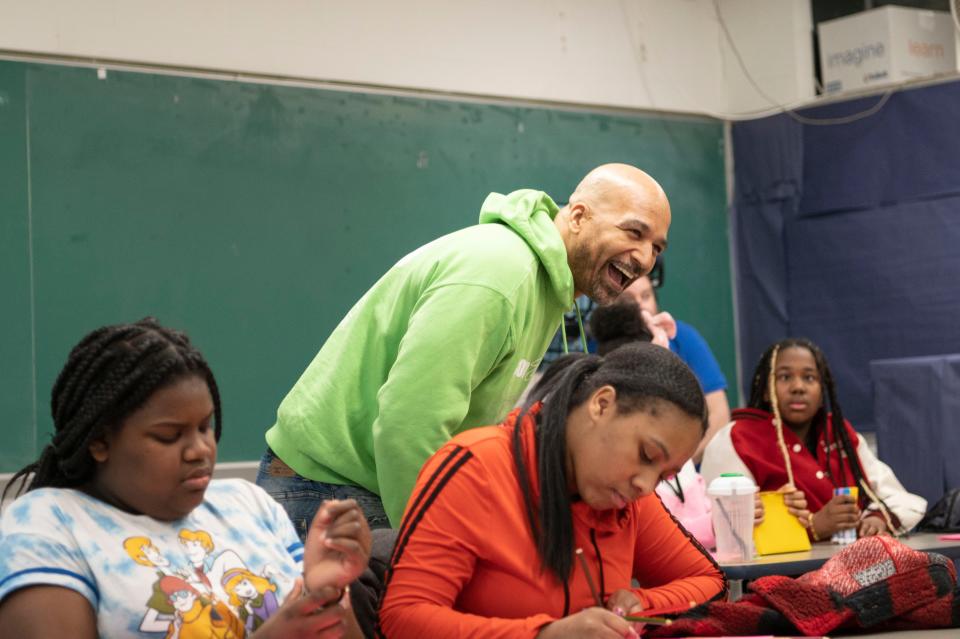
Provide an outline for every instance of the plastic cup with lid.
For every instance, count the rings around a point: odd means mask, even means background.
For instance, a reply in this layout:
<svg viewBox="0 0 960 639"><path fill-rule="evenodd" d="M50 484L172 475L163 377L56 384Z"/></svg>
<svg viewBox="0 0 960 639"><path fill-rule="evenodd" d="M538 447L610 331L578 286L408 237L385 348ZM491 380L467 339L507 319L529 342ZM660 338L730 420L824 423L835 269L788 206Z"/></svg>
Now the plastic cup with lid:
<svg viewBox="0 0 960 639"><path fill-rule="evenodd" d="M751 479L739 473L724 473L710 482L707 492L711 500L713 524L717 541L716 556L717 560L723 562L750 561L754 556L753 533L754 507L754 495L759 489Z"/></svg>

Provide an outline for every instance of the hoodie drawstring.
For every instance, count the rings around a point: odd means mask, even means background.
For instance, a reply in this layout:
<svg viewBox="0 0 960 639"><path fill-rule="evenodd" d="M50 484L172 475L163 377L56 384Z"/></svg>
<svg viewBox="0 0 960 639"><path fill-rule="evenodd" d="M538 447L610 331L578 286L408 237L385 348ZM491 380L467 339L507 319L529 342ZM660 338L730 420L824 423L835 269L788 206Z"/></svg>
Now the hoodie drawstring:
<svg viewBox="0 0 960 639"><path fill-rule="evenodd" d="M579 304L574 300L573 310L575 311L577 322L579 329L581 344L584 354L588 354L588 347L583 325L581 313L579 308ZM565 327L566 323L562 317L560 328L561 328L562 346L564 354L569 354L569 351L567 343L567 337Z"/></svg>
<svg viewBox="0 0 960 639"><path fill-rule="evenodd" d="M605 602L606 600L606 594L604 574L602 556L597 542L595 529L590 528L590 537L597 559L599 566L599 587L601 599Z"/></svg>

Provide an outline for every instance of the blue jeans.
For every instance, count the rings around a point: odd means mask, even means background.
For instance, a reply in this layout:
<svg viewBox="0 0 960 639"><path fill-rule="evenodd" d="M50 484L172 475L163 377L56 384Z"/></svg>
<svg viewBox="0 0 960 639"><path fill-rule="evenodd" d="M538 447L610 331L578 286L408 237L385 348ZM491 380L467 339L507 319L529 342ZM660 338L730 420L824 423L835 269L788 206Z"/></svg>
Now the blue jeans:
<svg viewBox="0 0 960 639"><path fill-rule="evenodd" d="M307 530L321 504L325 501L336 499L355 499L366 516L371 529L391 527L379 496L359 486L334 484L309 480L299 475L277 457L269 447L261 460L255 482L283 506L291 520L301 541L305 541Z"/></svg>

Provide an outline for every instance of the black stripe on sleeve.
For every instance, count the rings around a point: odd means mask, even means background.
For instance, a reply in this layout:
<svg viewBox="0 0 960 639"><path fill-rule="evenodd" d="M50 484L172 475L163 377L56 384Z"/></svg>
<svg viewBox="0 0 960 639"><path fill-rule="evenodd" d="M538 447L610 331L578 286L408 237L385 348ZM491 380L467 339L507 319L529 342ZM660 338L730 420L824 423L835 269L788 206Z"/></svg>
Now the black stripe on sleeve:
<svg viewBox="0 0 960 639"><path fill-rule="evenodd" d="M414 508L409 509L403 529L397 540L384 582L384 590L388 586L392 577L394 567L399 563L407 544L426 512L449 481L467 461L474 457L471 452L459 447L444 461L444 465L456 458L456 460L443 476L431 490L429 484L433 482L434 476L417 497L417 504L423 501L422 508L418 511Z"/></svg>
<svg viewBox="0 0 960 639"><path fill-rule="evenodd" d="M430 491L431 487L450 462L464 449L460 446L456 446L440 464L434 472L408 508L402 520L397 539L398 541L406 536L409 525L414 513L420 505L425 496ZM396 549L400 546L396 542L390 561L391 567L395 562Z"/></svg>
<svg viewBox="0 0 960 639"><path fill-rule="evenodd" d="M406 514L391 559L390 564L385 574L380 602L381 607L385 598L385 594L393 575L394 568L400 560L407 543L415 531L417 526L429 508L446 485L465 463L473 457L472 452L457 446L441 464L418 495ZM378 607L378 619L375 632L377 637L381 639L386 639L379 622L379 605ZM451 462L452 464L437 482L438 476ZM436 485L431 488L436 480ZM422 503L422 508L417 509Z"/></svg>

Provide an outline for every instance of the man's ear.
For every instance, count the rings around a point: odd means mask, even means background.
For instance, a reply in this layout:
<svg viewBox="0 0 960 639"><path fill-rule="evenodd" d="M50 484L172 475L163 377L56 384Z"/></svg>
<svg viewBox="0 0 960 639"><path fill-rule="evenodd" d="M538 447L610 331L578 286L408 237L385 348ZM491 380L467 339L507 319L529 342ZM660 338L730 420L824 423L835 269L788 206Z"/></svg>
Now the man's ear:
<svg viewBox="0 0 960 639"><path fill-rule="evenodd" d="M579 234L583 229L583 223L589 217L589 213L585 204L581 202L577 202L577 203L569 205L568 224L570 231L575 234Z"/></svg>
<svg viewBox="0 0 960 639"><path fill-rule="evenodd" d="M106 462L109 456L109 447L107 443L104 439L100 438L95 440L90 444L88 449L92 458L97 462L100 463Z"/></svg>

